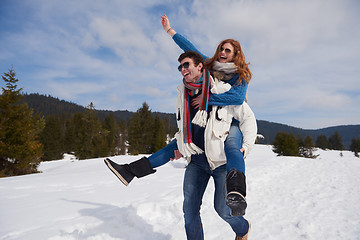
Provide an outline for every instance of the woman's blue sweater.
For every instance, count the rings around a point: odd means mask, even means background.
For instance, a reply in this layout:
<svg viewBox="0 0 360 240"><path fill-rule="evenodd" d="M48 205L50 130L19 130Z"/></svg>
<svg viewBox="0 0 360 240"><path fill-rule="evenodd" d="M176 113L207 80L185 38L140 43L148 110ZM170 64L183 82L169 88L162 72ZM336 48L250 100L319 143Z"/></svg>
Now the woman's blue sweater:
<svg viewBox="0 0 360 240"><path fill-rule="evenodd" d="M244 102L246 95L248 85L245 80L238 84L239 74L235 74L233 78L228 81L227 82L232 86L230 90L224 93L220 94L210 94L209 99L209 105L221 106L234 105L240 105ZM194 51L200 53L206 60L208 57L204 55L188 40L177 32L173 37L173 39L178 46L185 52L188 51Z"/></svg>

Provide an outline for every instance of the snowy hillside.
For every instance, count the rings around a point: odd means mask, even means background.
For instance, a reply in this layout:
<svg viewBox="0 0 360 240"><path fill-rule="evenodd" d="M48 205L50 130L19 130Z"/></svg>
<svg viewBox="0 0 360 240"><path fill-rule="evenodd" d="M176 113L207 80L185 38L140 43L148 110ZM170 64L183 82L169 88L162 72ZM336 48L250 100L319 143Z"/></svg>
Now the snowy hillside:
<svg viewBox="0 0 360 240"><path fill-rule="evenodd" d="M24 176L5 178L0 179L0 240L28 239L33 240L49 239L54 240L72 239L107 240L121 239L126 240L149 239L164 240L171 239L178 240L186 239L183 223L182 204L182 183L185 163L181 160L158 168L157 173L141 179L136 179L126 188L105 166L102 159L95 159L79 161L67 158L63 160L42 163L40 169L43 173ZM248 205L246 217L252 224L249 240L295 240L306 239L327 240L332 239L351 240L360 239L360 159L354 157L353 153L344 151L342 158L339 151L316 151L320 156L316 159L307 159L295 157L277 157L271 150L271 146L257 145L247 159ZM235 237L230 227L218 217L213 209L213 184L211 180L203 202L202 215L206 240L234 239ZM120 156L112 158L117 162L128 162L139 158L139 156Z"/></svg>

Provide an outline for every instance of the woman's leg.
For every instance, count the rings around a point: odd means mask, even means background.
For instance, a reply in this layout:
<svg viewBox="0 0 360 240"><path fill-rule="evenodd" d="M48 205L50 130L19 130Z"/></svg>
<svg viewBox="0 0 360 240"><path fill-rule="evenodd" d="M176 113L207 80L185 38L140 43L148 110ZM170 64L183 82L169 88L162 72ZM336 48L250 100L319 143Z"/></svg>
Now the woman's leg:
<svg viewBox="0 0 360 240"><path fill-rule="evenodd" d="M148 159L152 167L155 168L165 164L170 161L170 158L174 158L174 151L178 149L176 139L174 139L166 146L160 150L151 155Z"/></svg>
<svg viewBox="0 0 360 240"><path fill-rule="evenodd" d="M107 158L104 161L107 166L123 184L127 186L131 182L134 177L140 178L156 172L155 168L159 166L163 165L170 161L170 158L174 158L174 151L178 149L176 139L175 139L162 149L152 155L148 158L144 157L128 164L118 164L114 162Z"/></svg>
<svg viewBox="0 0 360 240"><path fill-rule="evenodd" d="M245 164L244 157L241 151L240 150L242 147L242 134L239 127L239 123L238 121L233 119L232 123L229 130L229 134L226 139L224 144L225 146L225 152L227 160L227 172L229 172L234 169L238 170L244 173L245 173Z"/></svg>
<svg viewBox="0 0 360 240"><path fill-rule="evenodd" d="M226 181L227 194L226 199L226 205L231 208L231 215L236 216L240 216L245 215L245 211L247 207L246 196L246 186L245 167L245 163L244 159L243 154L240 150L242 147L242 134L239 127L239 122L233 119L233 121L229 130L229 134L225 142L225 152L227 160L227 164L226 168L227 172Z"/></svg>
<svg viewBox="0 0 360 240"><path fill-rule="evenodd" d="M212 171L212 176L214 180L215 186L214 207L219 216L230 225L233 230L237 236L243 236L249 231L249 226L248 222L244 217L240 216L232 216L230 209L226 204L224 196L226 196L225 182L226 176L226 169L225 165L223 165Z"/></svg>

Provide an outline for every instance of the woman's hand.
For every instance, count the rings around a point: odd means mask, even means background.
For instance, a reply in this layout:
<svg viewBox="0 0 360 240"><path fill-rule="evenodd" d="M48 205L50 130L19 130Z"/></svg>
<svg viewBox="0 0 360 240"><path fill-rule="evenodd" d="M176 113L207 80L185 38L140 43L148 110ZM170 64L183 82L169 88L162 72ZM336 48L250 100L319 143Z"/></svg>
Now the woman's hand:
<svg viewBox="0 0 360 240"><path fill-rule="evenodd" d="M177 33L170 27L170 23L168 18L164 13L164 16L161 16L162 20L161 22L164 30L171 36L173 36Z"/></svg>
<svg viewBox="0 0 360 240"><path fill-rule="evenodd" d="M182 156L182 155L179 150L174 150L174 158L172 159L171 157L170 160L172 161L180 159Z"/></svg>
<svg viewBox="0 0 360 240"><path fill-rule="evenodd" d="M168 32L171 27L170 28L170 23L167 16L164 14L164 16L161 16L162 20L161 22L163 27L166 32Z"/></svg>
<svg viewBox="0 0 360 240"><path fill-rule="evenodd" d="M198 109L200 106L202 98L202 94L201 94L195 98L191 101L191 105L196 109Z"/></svg>

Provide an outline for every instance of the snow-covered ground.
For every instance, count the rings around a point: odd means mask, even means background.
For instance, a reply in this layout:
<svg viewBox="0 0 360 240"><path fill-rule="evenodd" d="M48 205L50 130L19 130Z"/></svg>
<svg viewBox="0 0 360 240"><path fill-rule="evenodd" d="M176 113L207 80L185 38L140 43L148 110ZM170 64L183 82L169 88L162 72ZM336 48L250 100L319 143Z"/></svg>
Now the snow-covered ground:
<svg viewBox="0 0 360 240"><path fill-rule="evenodd" d="M42 163L39 169L43 173L0 179L0 240L26 239L35 240L47 239L56 240L71 239L108 240L121 239L126 240L149 239L163 240L168 239L186 239L183 223L182 204L182 184L185 161L179 160L158 168L157 173L141 179L134 179L127 188L109 171L101 159L94 159L78 161L68 157L63 160ZM292 240L303 239L330 240L334 239L349 240L360 239L360 158L355 158L352 152L344 151L341 157L339 151L316 151L320 156L316 159L307 159L296 157L277 157L271 150L271 146L257 145L247 159L248 207L246 217L252 224L249 240ZM219 218L213 209L213 182L210 181L204 199L203 206L201 211L206 240L235 239L234 234L229 226ZM119 156L112 158L119 163L131 162L140 156Z"/></svg>

